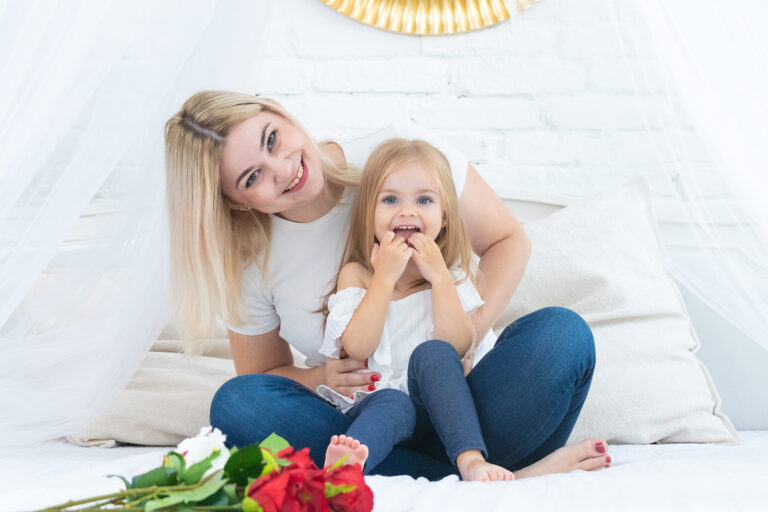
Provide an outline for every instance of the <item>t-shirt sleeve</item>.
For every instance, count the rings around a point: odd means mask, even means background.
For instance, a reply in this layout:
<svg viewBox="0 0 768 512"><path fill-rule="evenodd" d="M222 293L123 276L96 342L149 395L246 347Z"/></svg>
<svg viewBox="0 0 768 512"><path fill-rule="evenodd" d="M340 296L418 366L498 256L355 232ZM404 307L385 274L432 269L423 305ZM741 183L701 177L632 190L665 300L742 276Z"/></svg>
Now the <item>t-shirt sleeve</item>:
<svg viewBox="0 0 768 512"><path fill-rule="evenodd" d="M362 168L373 150L382 142L391 138L418 139L426 141L443 153L448 160L452 173L457 195L461 196L466 178L469 162L464 154L439 136L421 127L409 122L398 122L362 136L345 140L341 144L348 162L358 167Z"/></svg>
<svg viewBox="0 0 768 512"><path fill-rule="evenodd" d="M342 290L331 296L328 303L329 314L327 318L324 339L319 351L322 354L328 357L339 358L341 343L340 339L350 320L354 312L364 297L366 290L362 288L354 287L350 287Z"/></svg>
<svg viewBox="0 0 768 512"><path fill-rule="evenodd" d="M246 335L257 335L266 333L275 329L280 325L280 319L275 309L271 295L261 277L261 270L254 264L245 269L243 276L243 298L241 319L244 324L237 326L227 324L227 328L234 332Z"/></svg>

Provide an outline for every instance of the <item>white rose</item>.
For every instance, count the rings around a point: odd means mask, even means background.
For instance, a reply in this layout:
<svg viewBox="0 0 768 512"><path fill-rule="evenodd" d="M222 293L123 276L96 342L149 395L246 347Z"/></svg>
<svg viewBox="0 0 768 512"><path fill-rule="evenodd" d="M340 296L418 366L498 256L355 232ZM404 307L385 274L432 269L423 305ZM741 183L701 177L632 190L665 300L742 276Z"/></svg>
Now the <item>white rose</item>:
<svg viewBox="0 0 768 512"><path fill-rule="evenodd" d="M225 445L226 436L218 429L214 429L210 426L201 428L200 432L196 437L183 440L177 447L177 451L184 456L187 468L211 455L214 451L220 451L220 455L211 461L212 467L206 472L204 476L223 468L229 457L229 451Z"/></svg>

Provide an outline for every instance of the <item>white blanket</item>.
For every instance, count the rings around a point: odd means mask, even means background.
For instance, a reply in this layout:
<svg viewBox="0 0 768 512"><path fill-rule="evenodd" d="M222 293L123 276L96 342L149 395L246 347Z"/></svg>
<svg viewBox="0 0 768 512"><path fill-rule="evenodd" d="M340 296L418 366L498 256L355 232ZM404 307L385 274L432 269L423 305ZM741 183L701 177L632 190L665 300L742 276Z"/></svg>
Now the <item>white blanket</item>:
<svg viewBox="0 0 768 512"><path fill-rule="evenodd" d="M692 444L611 446L612 467L598 472L578 472L496 483L459 482L454 476L435 482L407 477L366 477L374 492L376 512L430 511L537 511L609 510L613 512L632 510L718 510L768 510L768 431L740 432L744 444L735 446ZM31 448L10 450L2 454L0 466L0 511L30 510L63 502L67 500L120 490L120 480L104 478L106 474L119 474L129 477L161 464L162 455L170 448L148 447L86 448L70 445L62 439Z"/></svg>

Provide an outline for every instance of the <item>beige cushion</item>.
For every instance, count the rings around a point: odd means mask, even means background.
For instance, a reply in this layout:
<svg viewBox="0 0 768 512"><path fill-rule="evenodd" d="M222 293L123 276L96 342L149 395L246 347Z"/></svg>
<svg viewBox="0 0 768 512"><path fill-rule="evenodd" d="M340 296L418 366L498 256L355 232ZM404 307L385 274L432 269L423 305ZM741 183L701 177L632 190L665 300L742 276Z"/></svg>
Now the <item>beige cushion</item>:
<svg viewBox="0 0 768 512"><path fill-rule="evenodd" d="M499 330L519 317L546 306L564 306L580 314L592 328L596 345L597 364L590 391L570 440L575 441L588 437L601 437L615 443L688 442L735 442L736 434L731 422L720 412L720 400L707 370L695 354L699 343L678 290L664 269L660 238L645 184L638 180L596 197L565 208L545 218L528 223L525 227L532 241L532 254L520 285L495 327Z"/></svg>

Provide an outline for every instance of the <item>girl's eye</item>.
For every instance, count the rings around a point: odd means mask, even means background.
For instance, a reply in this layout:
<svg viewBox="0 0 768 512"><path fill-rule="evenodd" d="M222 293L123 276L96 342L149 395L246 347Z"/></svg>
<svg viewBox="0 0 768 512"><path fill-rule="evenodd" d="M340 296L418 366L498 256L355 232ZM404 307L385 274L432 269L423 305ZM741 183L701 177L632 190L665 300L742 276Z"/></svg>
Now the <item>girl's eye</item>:
<svg viewBox="0 0 768 512"><path fill-rule="evenodd" d="M251 173L247 180L245 184L245 188L247 189L248 188L254 183L261 171L260 170L256 170L252 173Z"/></svg>
<svg viewBox="0 0 768 512"><path fill-rule="evenodd" d="M272 131L269 135L267 139L267 144L266 144L268 149L271 150L273 145L274 145L276 138L276 131Z"/></svg>
<svg viewBox="0 0 768 512"><path fill-rule="evenodd" d="M417 204L422 205L424 205L431 204L433 201L430 197L424 196L417 198Z"/></svg>
<svg viewBox="0 0 768 512"><path fill-rule="evenodd" d="M383 203L388 204L394 204L397 202L397 198L393 196L387 196L382 199L382 200Z"/></svg>

